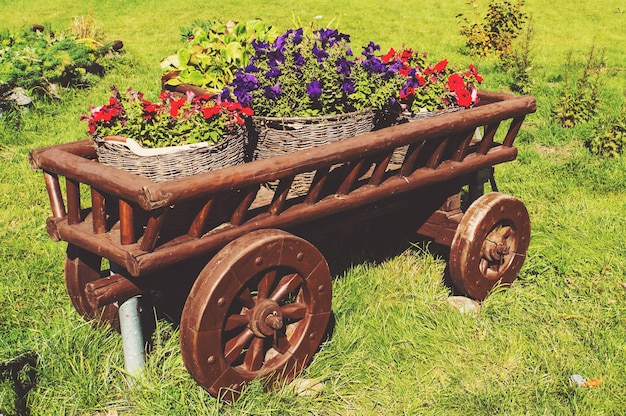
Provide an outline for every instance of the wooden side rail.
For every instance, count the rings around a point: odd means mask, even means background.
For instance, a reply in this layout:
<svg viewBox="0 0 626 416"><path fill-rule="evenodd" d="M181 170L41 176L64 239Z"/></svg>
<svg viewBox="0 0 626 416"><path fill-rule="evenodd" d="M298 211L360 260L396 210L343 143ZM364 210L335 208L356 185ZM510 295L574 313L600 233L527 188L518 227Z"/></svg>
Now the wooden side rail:
<svg viewBox="0 0 626 416"><path fill-rule="evenodd" d="M492 95L493 102L475 108L387 128L324 146L214 171L178 180L157 183L96 162L93 145L86 141L34 150L30 155L32 166L43 170L53 217L47 224L50 234L100 254L124 266L135 276L218 248L232 239L255 229L275 227L284 228L386 199L391 196L468 175L495 164L513 160L518 153L512 144L526 115L536 110L533 97L505 97L504 101L497 101L500 96ZM198 208L191 212L185 230L163 238L164 227L177 215L168 215L172 208L195 202ZM304 172L316 172L307 192L302 195L291 195L294 176ZM272 197L263 207L256 204L262 184L270 181L279 181ZM81 184L88 185L91 193L91 210L81 207ZM512 120L501 145L494 141L498 128L507 118ZM395 150L409 146L400 165L390 163ZM213 218L226 207L226 222L217 228ZM65 176L66 199L64 204L58 176ZM476 127L484 128L482 140L472 143Z"/></svg>

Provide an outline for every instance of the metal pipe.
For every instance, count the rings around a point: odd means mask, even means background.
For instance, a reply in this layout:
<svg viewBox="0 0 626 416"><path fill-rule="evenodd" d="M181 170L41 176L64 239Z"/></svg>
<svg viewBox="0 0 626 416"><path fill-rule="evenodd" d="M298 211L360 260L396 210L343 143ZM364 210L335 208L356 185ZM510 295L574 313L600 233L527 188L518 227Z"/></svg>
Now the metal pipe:
<svg viewBox="0 0 626 416"><path fill-rule="evenodd" d="M133 377L137 375L139 371L144 368L145 360L145 351L143 335L140 316L139 296L135 296L128 299L119 305L120 330L122 337L125 366L126 371Z"/></svg>

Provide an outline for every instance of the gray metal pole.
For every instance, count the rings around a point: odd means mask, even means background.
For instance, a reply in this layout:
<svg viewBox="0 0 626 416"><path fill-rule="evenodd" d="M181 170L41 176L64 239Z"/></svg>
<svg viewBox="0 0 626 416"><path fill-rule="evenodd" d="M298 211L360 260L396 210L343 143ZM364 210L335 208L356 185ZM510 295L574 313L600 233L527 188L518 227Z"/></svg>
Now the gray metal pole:
<svg viewBox="0 0 626 416"><path fill-rule="evenodd" d="M140 370L144 368L145 360L145 351L143 335L140 316L140 312L139 297L133 297L121 303L119 307L120 329L122 337L125 365L126 370L131 376L136 376Z"/></svg>

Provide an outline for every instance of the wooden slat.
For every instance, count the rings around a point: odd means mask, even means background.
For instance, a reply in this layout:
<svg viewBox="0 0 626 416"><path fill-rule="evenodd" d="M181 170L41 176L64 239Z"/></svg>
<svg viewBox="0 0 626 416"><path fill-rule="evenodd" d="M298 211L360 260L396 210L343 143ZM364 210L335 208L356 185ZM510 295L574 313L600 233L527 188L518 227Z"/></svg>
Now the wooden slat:
<svg viewBox="0 0 626 416"><path fill-rule="evenodd" d="M373 172L368 182L370 185L377 186L381 184L385 176L386 171L389 164L391 160L393 152L389 152L380 156L374 161L375 167Z"/></svg>
<svg viewBox="0 0 626 416"><path fill-rule="evenodd" d="M141 250L150 252L154 250L165 219L169 210L164 209L160 209L152 213L148 220L147 226L142 239L140 247Z"/></svg>
<svg viewBox="0 0 626 416"><path fill-rule="evenodd" d="M349 171L348 173L337 190L336 194L341 195L345 195L349 193L352 189L362 170L365 163L365 159L361 159L355 162L351 162L349 166Z"/></svg>
<svg viewBox="0 0 626 416"><path fill-rule="evenodd" d="M451 160L459 162L463 160L467 153L467 150L474 136L475 129L474 129L467 133L462 133L458 136L463 137L459 142L458 146L455 150L451 158Z"/></svg>
<svg viewBox="0 0 626 416"><path fill-rule="evenodd" d="M486 154L488 150L492 147L494 140L495 135L500 124L499 121L485 126L485 130L484 135L482 139L478 144L476 152L479 154Z"/></svg>
<svg viewBox="0 0 626 416"><path fill-rule="evenodd" d="M133 207L127 202L121 199L119 201L120 232L120 244L125 245L132 244L136 242L135 230L134 225L134 216Z"/></svg>
<svg viewBox="0 0 626 416"><path fill-rule="evenodd" d="M194 219L189 229L188 233L189 237L198 238L205 232L207 225L209 219L213 208L215 199L211 198L205 203L199 212Z"/></svg>
<svg viewBox="0 0 626 416"><path fill-rule="evenodd" d="M439 165L442 160L442 157L447 146L449 141L449 137L441 140L435 149L429 157L427 162L426 167L434 169Z"/></svg>
<svg viewBox="0 0 626 416"><path fill-rule="evenodd" d="M315 174L308 192L304 202L306 204L313 204L319 201L322 191L327 180L330 168L326 167L317 170Z"/></svg>
<svg viewBox="0 0 626 416"><path fill-rule="evenodd" d="M400 170L400 176L404 177L408 176L415 170L417 161L424 146L426 143L425 139L416 143L412 143L408 148Z"/></svg>
<svg viewBox="0 0 626 416"><path fill-rule="evenodd" d="M511 124L504 140L503 145L507 147L511 147L518 133L525 118L525 114L524 116L516 117L513 120Z"/></svg>
<svg viewBox="0 0 626 416"><path fill-rule="evenodd" d="M81 207L80 204L80 183L77 181L66 177L66 185L67 207L68 223L71 225L79 223L81 219L80 216Z"/></svg>
<svg viewBox="0 0 626 416"><path fill-rule="evenodd" d="M67 214L65 208L59 182L58 175L50 172L44 171L44 179L50 203L53 218L65 218Z"/></svg>
<svg viewBox="0 0 626 416"><path fill-rule="evenodd" d="M272 215L278 215L283 209L288 196L289 192L294 180L294 176L290 176L280 180L275 191L274 196L269 208L268 212Z"/></svg>
<svg viewBox="0 0 626 416"><path fill-rule="evenodd" d="M106 230L106 217L105 198L103 194L94 188L91 188L92 214L92 226L94 234L103 234Z"/></svg>
<svg viewBox="0 0 626 416"><path fill-rule="evenodd" d="M240 203L238 204L231 217L231 224L236 225L241 225L247 218L247 214L250 207L254 201L258 192L260 185L258 184L250 188L244 192L244 195Z"/></svg>

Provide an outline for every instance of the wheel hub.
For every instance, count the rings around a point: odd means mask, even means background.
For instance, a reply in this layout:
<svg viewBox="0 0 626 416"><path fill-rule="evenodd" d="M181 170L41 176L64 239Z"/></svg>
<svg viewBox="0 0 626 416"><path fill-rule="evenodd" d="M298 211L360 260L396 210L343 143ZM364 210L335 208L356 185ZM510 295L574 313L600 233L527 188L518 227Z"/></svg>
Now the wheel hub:
<svg viewBox="0 0 626 416"><path fill-rule="evenodd" d="M283 317L278 304L274 301L270 299L263 299L256 304L254 308L249 311L249 327L257 337L263 338L272 335L275 331L280 330L283 326Z"/></svg>
<svg viewBox="0 0 626 416"><path fill-rule="evenodd" d="M511 250L509 242L509 238L513 233L511 227L501 227L491 232L484 240L481 250L481 255L490 265L490 269L497 271L501 265L505 263L506 257L510 254Z"/></svg>

